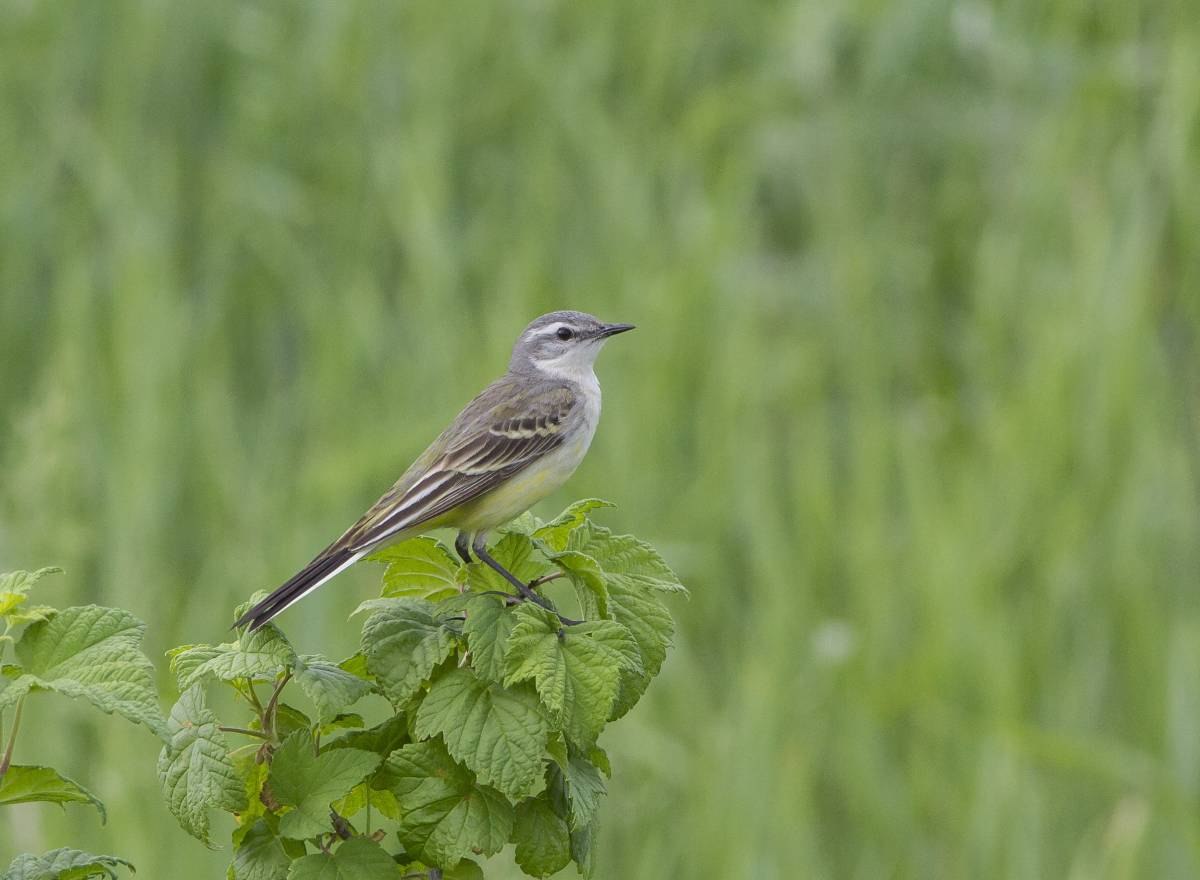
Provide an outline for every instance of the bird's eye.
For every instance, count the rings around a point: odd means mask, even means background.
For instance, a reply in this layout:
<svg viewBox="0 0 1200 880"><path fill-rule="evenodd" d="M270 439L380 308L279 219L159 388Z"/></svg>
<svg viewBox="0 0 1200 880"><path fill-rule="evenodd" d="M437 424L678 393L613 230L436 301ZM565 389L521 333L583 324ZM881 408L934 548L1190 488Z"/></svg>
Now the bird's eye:
<svg viewBox="0 0 1200 880"><path fill-rule="evenodd" d="M556 334L559 339L563 341L570 340L574 335L573 331L567 327L561 327L557 330Z"/></svg>

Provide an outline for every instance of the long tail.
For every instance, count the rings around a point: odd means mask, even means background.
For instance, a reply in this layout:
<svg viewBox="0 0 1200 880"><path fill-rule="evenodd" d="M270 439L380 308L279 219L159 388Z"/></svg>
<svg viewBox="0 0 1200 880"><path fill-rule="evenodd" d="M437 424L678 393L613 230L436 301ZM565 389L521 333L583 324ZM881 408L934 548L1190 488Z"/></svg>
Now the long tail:
<svg viewBox="0 0 1200 880"><path fill-rule="evenodd" d="M316 589L361 558L365 551L353 552L345 548L318 557L261 601L255 605L234 623L234 628L249 624L251 631L256 630L296 602Z"/></svg>

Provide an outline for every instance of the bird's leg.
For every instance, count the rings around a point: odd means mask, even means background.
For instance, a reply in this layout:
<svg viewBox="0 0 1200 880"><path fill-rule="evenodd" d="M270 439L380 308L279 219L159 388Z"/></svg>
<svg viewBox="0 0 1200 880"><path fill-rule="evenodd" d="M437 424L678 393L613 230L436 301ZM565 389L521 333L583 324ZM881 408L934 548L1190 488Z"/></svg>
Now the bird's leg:
<svg viewBox="0 0 1200 880"><path fill-rule="evenodd" d="M472 562L469 545L469 537L467 531L460 531L456 537L454 545L457 552L464 562L468 564Z"/></svg>
<svg viewBox="0 0 1200 880"><path fill-rule="evenodd" d="M510 572L491 556L487 550L485 541L486 535L481 532L473 541L472 548L479 560L483 562L503 577L516 588L519 594L526 600L535 602L545 608L552 610L547 600L539 596L531 590L529 586Z"/></svg>
<svg viewBox="0 0 1200 880"><path fill-rule="evenodd" d="M531 601L557 615L562 625L574 625L582 622L567 618L557 612L548 600L534 592L530 585L523 582L494 559L487 550L486 543L486 534L478 533L472 544L472 548L479 559L511 583L517 590L523 601Z"/></svg>

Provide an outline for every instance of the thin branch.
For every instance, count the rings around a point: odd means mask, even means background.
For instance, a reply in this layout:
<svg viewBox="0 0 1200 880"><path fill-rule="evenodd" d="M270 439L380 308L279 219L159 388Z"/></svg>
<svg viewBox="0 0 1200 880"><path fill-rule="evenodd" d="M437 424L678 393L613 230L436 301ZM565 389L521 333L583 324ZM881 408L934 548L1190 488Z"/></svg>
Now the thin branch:
<svg viewBox="0 0 1200 880"><path fill-rule="evenodd" d="M264 711L264 729L269 730L273 739L276 734L276 719L278 703L282 690L292 677L292 672L288 670L277 683L266 707Z"/></svg>
<svg viewBox="0 0 1200 880"><path fill-rule="evenodd" d="M10 766L16 739L19 730L22 714L23 705L25 698L24 694L17 700L13 721L4 755L0 762L0 779L2 781Z"/></svg>
<svg viewBox="0 0 1200 880"><path fill-rule="evenodd" d="M266 740L270 740L270 736L264 732L245 728L225 726L218 726L218 729L223 732L240 734L254 737Z"/></svg>

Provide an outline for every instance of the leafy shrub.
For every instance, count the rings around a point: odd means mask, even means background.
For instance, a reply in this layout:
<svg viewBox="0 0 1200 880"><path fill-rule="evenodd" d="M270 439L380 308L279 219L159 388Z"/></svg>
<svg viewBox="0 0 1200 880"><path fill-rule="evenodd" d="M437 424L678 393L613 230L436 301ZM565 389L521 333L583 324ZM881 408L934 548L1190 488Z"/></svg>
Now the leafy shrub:
<svg viewBox="0 0 1200 880"><path fill-rule="evenodd" d="M33 802L92 805L99 813L102 823L106 817L104 805L94 793L50 767L12 764L24 704L30 693L51 692L86 700L106 713L116 713L163 736L165 728L154 687L152 665L140 649L144 625L125 610L89 605L57 610L49 606L28 604L30 590L42 578L61 569L47 568L32 572L22 571L0 574L0 616L5 626L0 638L0 661L4 660L11 646L16 662L0 665L0 720L10 708L13 714L0 764L0 807ZM133 867L123 860L62 847L40 856L20 854L3 874L3 880L53 880L113 875L117 866Z"/></svg>
<svg viewBox="0 0 1200 880"><path fill-rule="evenodd" d="M237 822L230 876L236 880L308 880L312 878L483 878L474 856L491 856L513 842L516 862L529 876L548 877L574 861L582 873L591 873L596 813L612 768L597 740L604 726L631 710L663 663L674 625L661 596L684 589L659 555L645 543L593 524L588 515L605 502L579 501L548 524L527 515L508 529L492 551L500 562L525 581L564 579L573 585L583 622L566 625L556 613L510 595L505 580L477 562L464 566L443 544L422 536L381 551L372 558L385 564L381 597L364 603L360 651L338 664L317 654L300 654L273 623L221 645L189 645L170 652L181 695L167 719L169 741L158 761L166 803L184 829L210 843L210 809L232 812ZM224 682L250 712L242 726L223 726L206 701L208 684ZM371 693L387 699L387 715L371 726L352 707ZM297 691L307 697L308 713L291 701ZM248 737L249 745L230 747L230 736Z"/></svg>

